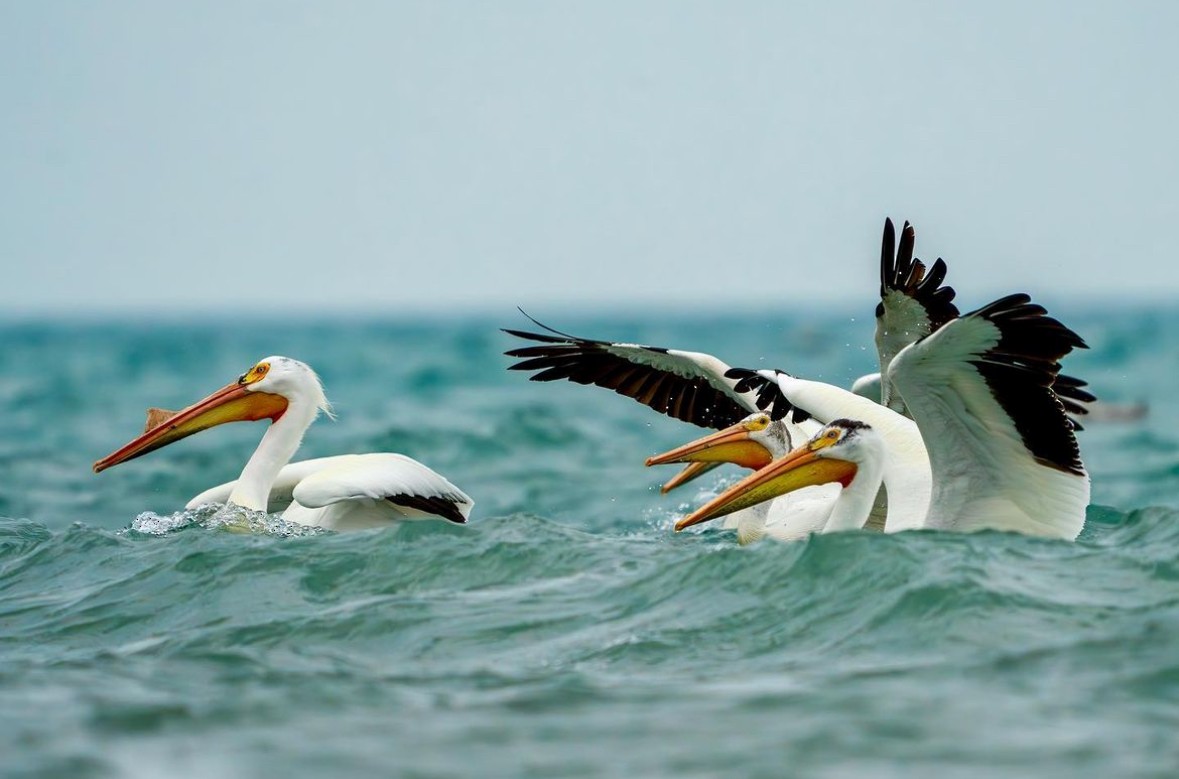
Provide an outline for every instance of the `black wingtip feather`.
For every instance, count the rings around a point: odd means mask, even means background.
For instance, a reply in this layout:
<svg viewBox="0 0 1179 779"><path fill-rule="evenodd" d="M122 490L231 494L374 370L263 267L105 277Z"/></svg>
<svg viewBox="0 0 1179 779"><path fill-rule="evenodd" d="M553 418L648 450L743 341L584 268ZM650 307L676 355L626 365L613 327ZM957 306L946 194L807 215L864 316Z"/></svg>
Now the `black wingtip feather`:
<svg viewBox="0 0 1179 779"><path fill-rule="evenodd" d="M792 404L781 391L777 382L762 375L756 370L740 368L731 368L724 374L727 378L739 380L735 388L740 392L756 391L756 404L758 408L769 413L771 418L776 421L785 418L789 413L793 422L798 423L811 418L811 413ZM775 374L786 375L784 371L776 370Z"/></svg>
<svg viewBox="0 0 1179 779"><path fill-rule="evenodd" d="M886 217L883 233L880 272L880 296L883 298L891 281L895 255L895 228L890 218Z"/></svg>
<svg viewBox="0 0 1179 779"><path fill-rule="evenodd" d="M460 508L464 501L456 495L420 496L416 495L398 494L400 495L386 496L386 500L396 505L414 509L437 516L457 524L466 524L467 518L461 513Z"/></svg>
<svg viewBox="0 0 1179 779"><path fill-rule="evenodd" d="M899 245L894 245L894 230L890 219L886 219L882 241L880 294L882 301L876 307L877 319L885 315L884 299L889 292L899 292L913 299L924 308L931 333L960 315L953 301L957 294L952 287L942 286L948 270L945 262L939 257L929 269L919 260L914 257L915 245L915 230L909 222L904 222Z"/></svg>
<svg viewBox="0 0 1179 779"><path fill-rule="evenodd" d="M1084 429L1077 417L1089 414L1088 404L1092 403L1097 400L1096 396L1082 387L1087 386L1087 382L1067 375L1058 375L1053 383L1052 388L1062 403L1073 425L1074 429L1078 431Z"/></svg>
<svg viewBox="0 0 1179 779"><path fill-rule="evenodd" d="M545 334L535 333L513 329L501 328L501 332L520 338L545 343L568 343L573 342L572 339ZM511 351L505 353L511 355Z"/></svg>

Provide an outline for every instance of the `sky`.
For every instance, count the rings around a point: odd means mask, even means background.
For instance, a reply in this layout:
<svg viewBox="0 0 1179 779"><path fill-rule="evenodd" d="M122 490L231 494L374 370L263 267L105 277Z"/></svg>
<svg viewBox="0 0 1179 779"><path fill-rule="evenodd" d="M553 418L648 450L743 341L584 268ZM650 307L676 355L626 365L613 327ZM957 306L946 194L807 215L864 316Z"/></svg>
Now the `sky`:
<svg viewBox="0 0 1179 779"><path fill-rule="evenodd" d="M0 316L216 312L260 314L509 312L518 304L543 317L568 306L612 309L873 304L881 227L886 216L915 223L919 258L945 257L961 303L970 307L1007 292L1026 291L1043 300L1173 300L1179 288L1174 232L1179 223L1179 4L1168 2L707 2L32 2L6 0L0 14Z"/></svg>

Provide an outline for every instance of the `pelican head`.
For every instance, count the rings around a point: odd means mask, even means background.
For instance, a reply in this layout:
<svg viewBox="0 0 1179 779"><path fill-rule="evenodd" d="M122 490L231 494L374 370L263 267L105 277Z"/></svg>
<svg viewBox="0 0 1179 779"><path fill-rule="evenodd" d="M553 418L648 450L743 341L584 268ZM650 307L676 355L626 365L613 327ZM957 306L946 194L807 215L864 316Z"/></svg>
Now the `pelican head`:
<svg viewBox="0 0 1179 779"><path fill-rule="evenodd" d="M270 356L258 362L248 371L238 378L237 384L243 386L248 392L273 394L285 398L288 402L323 412L329 416L333 416L331 406L325 395L320 378L306 363L285 356Z"/></svg>
<svg viewBox="0 0 1179 779"><path fill-rule="evenodd" d="M883 445L878 435L865 423L847 419L838 419L823 427L806 443L756 471L677 523L675 527L677 531L809 486L837 482L845 488L851 484L859 468L866 463L881 463L883 454Z"/></svg>
<svg viewBox="0 0 1179 779"><path fill-rule="evenodd" d="M756 470L762 468L790 450L790 436L783 421L774 421L766 412L755 412L733 425L680 447L647 459L646 466L669 463L689 463L687 467L662 486L661 491L665 493L694 479L722 463L732 463Z"/></svg>
<svg viewBox="0 0 1179 779"><path fill-rule="evenodd" d="M148 428L142 435L94 464L93 468L96 473L163 447L206 429L229 422L268 419L275 423L290 412L299 416L305 429L321 411L331 415L331 410L318 377L305 363L284 356L271 356L258 362L233 382L179 412L169 412L158 409L149 410Z"/></svg>

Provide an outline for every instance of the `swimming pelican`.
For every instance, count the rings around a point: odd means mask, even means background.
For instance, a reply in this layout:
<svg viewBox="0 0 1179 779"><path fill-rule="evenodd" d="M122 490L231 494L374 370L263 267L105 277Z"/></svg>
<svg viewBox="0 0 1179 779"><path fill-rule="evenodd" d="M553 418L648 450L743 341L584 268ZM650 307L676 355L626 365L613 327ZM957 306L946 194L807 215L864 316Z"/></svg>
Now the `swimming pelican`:
<svg viewBox="0 0 1179 779"><path fill-rule="evenodd" d="M168 445L203 430L228 422L270 419L271 423L238 479L203 492L187 503L187 509L208 503L230 503L252 511L281 512L285 521L337 530L354 530L388 525L399 520L438 518L465 524L474 502L452 483L428 467L404 455L389 453L352 454L288 463L301 444L304 433L321 412L332 413L318 377L308 365L290 358L274 355L258 362L237 380L180 412L150 410L145 433L93 465L96 473Z"/></svg>
<svg viewBox="0 0 1179 779"><path fill-rule="evenodd" d="M664 487L664 491L678 485L677 481L690 473L691 467L710 463L729 462L743 465L756 471L790 452L789 436L781 420L773 420L766 412L756 412L735 424L692 443L647 460L647 466L675 462L688 462L689 467ZM784 494L776 500L752 505L727 517L726 529L736 529L739 543L743 545L768 537L781 541L796 540L825 529L840 489L835 485L821 485L809 490Z"/></svg>
<svg viewBox="0 0 1179 779"><path fill-rule="evenodd" d="M863 497L884 482L890 498L885 531L918 527L964 531L991 529L1072 540L1082 531L1091 483L1082 463L1072 421L1053 387L1062 358L1085 342L1024 295L1009 295L944 325L934 333L898 351L886 375L914 420L877 405L871 421L853 413L836 416L810 442L750 475L678 523L677 530L807 486L837 482L844 487L825 530L863 526L872 503ZM924 441L932 476L932 492L923 511L914 517L888 482L897 437L883 433L877 423L916 427ZM771 371L760 371L748 380L763 391L775 385L781 394L773 403L798 403L811 410L824 405L830 414L839 402L871 411L864 399L845 391Z"/></svg>
<svg viewBox="0 0 1179 779"><path fill-rule="evenodd" d="M513 370L534 370L533 381L567 380L613 389L672 417L725 430L717 435L732 443L742 439L743 446L704 445L649 459L647 464L686 462L689 467L663 486L665 492L726 460L755 470L815 433L824 418L812 419L805 406L769 403L770 389L755 391L750 383L737 381L744 374L730 374L728 366L709 354L580 338L547 328L552 335L509 330L510 334L543 344L510 350L508 356L528 358L509 367ZM885 219L880 266L880 301L876 310L876 344L882 372L902 347L927 335L957 316L954 289L942 285L948 268L940 257L928 268L914 256L916 230L906 221L898 246L892 219ZM745 542L766 535L780 539L795 538L823 523L836 493L829 491L782 501L780 506L754 510L726 520L726 528L737 528L739 541ZM894 447L899 454L888 479L905 515L922 515L930 494L929 467L918 431L911 425L888 425L896 429ZM768 409L774 426L786 426L785 448L779 452L767 449L776 439L764 433L742 429L744 410ZM878 402L883 391L877 374L856 381L853 390ZM881 497L872 527L882 527L885 507ZM787 518L789 511L799 511L793 522ZM735 395L741 405L734 407L731 400ZM699 396L705 397L701 414Z"/></svg>
<svg viewBox="0 0 1179 779"><path fill-rule="evenodd" d="M845 417L865 420L890 441L884 480L891 501L893 529L916 526L924 519L932 489L929 461L919 429L907 419L881 414L882 404L904 415L908 412L891 382L889 367L901 350L959 318L954 288L942 285L948 269L940 257L929 267L914 257L915 229L906 221L898 244L892 220L885 219L880 259L880 300L876 309L876 343L881 372L857 380L851 393L823 383L790 378L802 385L805 397L778 404L773 401L777 389L751 379L752 371L731 370L715 375L725 365L710 355L579 338L550 329L551 335L508 330L509 334L543 343L507 352L509 356L529 358L509 367L514 370L535 370L532 381L568 380L613 389L670 416L715 427L740 423L736 410L722 402L735 394L769 411L774 418L799 426L791 437L796 442L799 433L810 436L819 424ZM1082 415L1094 397L1084 390L1084 381L1056 375L1054 389L1070 414ZM689 470L669 482L669 487L682 483L708 467L689 456L681 459L659 457L658 462L689 462ZM695 393L714 392L706 409L725 408L729 416L695 414ZM759 467L747 450L742 450L746 467ZM883 513L883 502L878 500L877 521ZM709 453L709 466L722 457Z"/></svg>
<svg viewBox="0 0 1179 779"><path fill-rule="evenodd" d="M867 424L857 420L837 419L820 429L810 441L742 480L675 524L678 531L705 521L725 515L731 511L748 510L769 500L815 484L837 484L841 488L817 532L833 532L863 528L882 483L887 451L883 439Z"/></svg>

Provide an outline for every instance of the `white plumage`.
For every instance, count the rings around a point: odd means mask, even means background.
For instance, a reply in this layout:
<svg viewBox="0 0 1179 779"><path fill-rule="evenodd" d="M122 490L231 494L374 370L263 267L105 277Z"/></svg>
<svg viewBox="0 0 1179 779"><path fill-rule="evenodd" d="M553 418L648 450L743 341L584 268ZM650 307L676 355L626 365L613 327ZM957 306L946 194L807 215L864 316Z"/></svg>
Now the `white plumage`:
<svg viewBox="0 0 1179 779"><path fill-rule="evenodd" d="M443 497L454 504L463 518L467 519L474 502L444 477L421 463L404 455L392 453L369 453L316 458L289 464L280 470L269 492L266 512L281 514L286 521L340 531L386 526L395 521L438 518L436 514L392 502L388 498L403 495L423 497ZM185 508L192 509L202 505L226 503L238 481L234 480L206 490L190 500Z"/></svg>
<svg viewBox="0 0 1179 779"><path fill-rule="evenodd" d="M1071 424L1059 399L1038 379L1055 377L1055 369L1043 378L1021 363L1013 367L1004 362L996 366L1014 372L1022 395L1042 394L1045 408L1040 412L1070 444L1074 462L1045 462L1031 451L1013 416L1021 412L1003 407L978 366L1004 352L1004 334L996 320L977 312L948 324L932 335L900 352L889 374L922 432L932 469L933 492L924 527L968 531L986 528L1073 539L1082 531L1091 484L1080 463ZM1022 296L1014 305L1028 305ZM1051 362L1064 355L1050 354ZM1032 343L1028 352L1040 347Z"/></svg>
<svg viewBox="0 0 1179 779"><path fill-rule="evenodd" d="M872 507L864 502L862 483L873 489L883 479L889 498L886 531L920 528L966 531L993 529L1072 540L1082 531L1089 495L1089 478L1081 463L1071 421L1052 387L1059 370L1059 359L1084 342L1023 295L1011 295L949 323L931 335L901 349L889 366L888 379L914 420L841 389L769 371L760 372L760 378L780 390L778 402L802 407L829 426L804 446L749 476L679 523L683 526L717 517L736 507L746 510L753 496L764 500L780 493L767 487L778 479L785 490L811 486L833 477L821 472L808 481L783 477L815 459L844 459L859 467L874 466L868 474L856 472L848 485L860 490L854 497L845 489L831 513L852 514L851 526L863 526ZM880 441L879 453L824 445L824 436L834 428L849 428L849 420L867 424L863 438ZM925 455L929 474L915 480ZM850 523L829 524L824 530L845 529ZM923 482L933 487L922 495L915 492Z"/></svg>
<svg viewBox="0 0 1179 779"><path fill-rule="evenodd" d="M915 231L906 223L898 249L894 253L892 222L886 222L881 258L881 302L878 306L876 340L883 374L860 378L851 392L776 371L731 370L728 375L739 380L735 390L758 393L760 404L782 414L792 409L827 425L851 420L871 426L862 438L880 441L883 461L879 470L887 495L886 531L926 527L967 531L988 528L1074 539L1083 525L1089 490L1073 432L1078 426L1067 413L1083 413L1093 397L1083 390L1084 382L1059 375L1059 359L1084 342L1023 295L1009 296L959 318L952 288L940 286L947 269L939 258L929 270L913 256ZM764 495L769 474L751 476L679 523L678 529L723 514L735 505L751 512L749 494ZM705 458L700 441L680 448ZM807 486L794 479L781 482L792 490ZM843 523L829 521L824 530L843 529ZM846 509L846 493L832 513Z"/></svg>
<svg viewBox="0 0 1179 779"><path fill-rule="evenodd" d="M259 362L239 379L192 406L174 414L157 411L148 418L154 422L144 434L94 465L97 472L139 456L216 425L234 421L268 419L272 421L238 479L207 490L189 501L188 508L208 503L229 503L254 511L281 512L285 521L337 530L350 530L381 526L408 519L439 518L462 524L467 520L474 501L440 474L405 455L390 453L354 454L288 463L301 444L303 435L321 411L331 412L317 375L303 362L275 355Z"/></svg>

